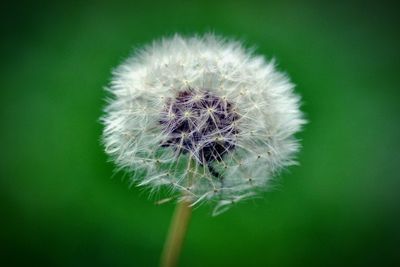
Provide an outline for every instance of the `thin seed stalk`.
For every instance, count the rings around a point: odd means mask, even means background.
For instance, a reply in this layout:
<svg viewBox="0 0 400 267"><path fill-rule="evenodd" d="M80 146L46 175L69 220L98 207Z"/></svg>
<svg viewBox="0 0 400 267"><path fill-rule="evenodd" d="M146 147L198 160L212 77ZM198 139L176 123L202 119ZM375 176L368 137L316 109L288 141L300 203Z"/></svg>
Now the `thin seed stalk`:
<svg viewBox="0 0 400 267"><path fill-rule="evenodd" d="M186 233L187 227L191 216L192 208L189 202L185 201L182 201L177 204L166 242L164 248L162 255L161 262L161 267L173 267L177 266L178 261L181 250Z"/></svg>
<svg viewBox="0 0 400 267"><path fill-rule="evenodd" d="M169 230L168 235L166 240L161 258L160 267L176 267L178 263L179 258L187 230L191 215L192 211L191 202L183 198L183 200L178 203L175 209L171 224ZM192 183L194 178L194 170L195 162L190 158L188 165L188 188Z"/></svg>

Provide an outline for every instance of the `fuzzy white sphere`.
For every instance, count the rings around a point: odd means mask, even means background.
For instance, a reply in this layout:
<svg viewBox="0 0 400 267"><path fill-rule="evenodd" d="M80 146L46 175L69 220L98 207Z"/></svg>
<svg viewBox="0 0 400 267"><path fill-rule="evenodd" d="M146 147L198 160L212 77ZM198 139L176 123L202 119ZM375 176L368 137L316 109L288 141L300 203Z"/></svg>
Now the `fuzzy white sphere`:
<svg viewBox="0 0 400 267"><path fill-rule="evenodd" d="M158 190L162 186L169 186L172 195L190 201L195 204L208 200L216 202L214 213L218 214L235 202L254 195L258 190L268 188L269 181L284 167L294 163L293 156L299 150L299 145L293 134L300 130L305 121L299 107L300 97L293 92L293 85L286 76L276 70L273 62L267 62L263 56L255 55L243 48L239 42L224 39L209 34L202 37L183 37L178 35L155 42L139 51L115 70L109 90L112 95L102 119L105 127L103 137L106 152L111 156L118 166L133 173L132 180L139 186L148 186L153 190Z"/></svg>

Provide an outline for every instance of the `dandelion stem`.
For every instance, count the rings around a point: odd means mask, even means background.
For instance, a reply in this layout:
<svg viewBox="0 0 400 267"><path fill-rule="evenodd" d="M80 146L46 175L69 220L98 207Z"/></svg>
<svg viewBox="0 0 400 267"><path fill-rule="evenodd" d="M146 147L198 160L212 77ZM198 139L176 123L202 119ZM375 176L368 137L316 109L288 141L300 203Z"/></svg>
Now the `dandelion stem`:
<svg viewBox="0 0 400 267"><path fill-rule="evenodd" d="M187 228L191 215L192 208L188 201L183 200L177 204L169 231L168 236L164 248L161 260L161 267L173 267L177 266L178 260L181 250L185 236Z"/></svg>

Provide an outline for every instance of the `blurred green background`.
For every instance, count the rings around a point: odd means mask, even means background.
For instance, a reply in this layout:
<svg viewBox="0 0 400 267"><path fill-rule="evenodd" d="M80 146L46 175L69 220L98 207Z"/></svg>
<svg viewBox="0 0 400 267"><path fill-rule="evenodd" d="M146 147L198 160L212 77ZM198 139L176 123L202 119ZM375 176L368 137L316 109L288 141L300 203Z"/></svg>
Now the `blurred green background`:
<svg viewBox="0 0 400 267"><path fill-rule="evenodd" d="M205 206L195 209L181 259L182 266L400 266L400 215L399 100L400 40L398 26L400 22L397 5L382 1L372 2L276 1L272 2L242 1L175 1L134 3L126 1L49 2L1 3L0 86L0 213L0 266L157 266L174 206L172 202L157 207L142 189L130 188L127 176L122 173L113 174L114 165L108 162L99 141L102 129L99 123L105 96L103 88L110 81L110 73L132 50L157 38L177 32L187 34L211 31L242 40L249 46L257 45L257 53L276 58L280 68L289 74L303 98L303 108L310 122L299 136L304 147L299 155L300 166L292 167L277 179L277 187L259 199L242 203L218 217L210 217L212 207Z"/></svg>

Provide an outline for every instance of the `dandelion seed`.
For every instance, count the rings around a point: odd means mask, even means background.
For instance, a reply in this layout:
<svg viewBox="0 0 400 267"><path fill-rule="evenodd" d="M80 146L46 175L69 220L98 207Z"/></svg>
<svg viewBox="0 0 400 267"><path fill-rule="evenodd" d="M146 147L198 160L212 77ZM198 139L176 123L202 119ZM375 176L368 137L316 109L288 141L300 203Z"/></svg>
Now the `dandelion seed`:
<svg viewBox="0 0 400 267"><path fill-rule="evenodd" d="M135 173L132 179L136 184L146 186L155 191L164 186L170 187L171 197L177 196L182 200L197 204L207 201L215 202L215 215L225 210L232 204L255 195L258 191L267 189L271 179L283 168L294 163L293 158L299 147L297 140L293 136L305 122L299 107L299 96L293 92L293 86L285 75L277 71L273 63L244 49L240 43L228 40L210 34L202 37L182 37L178 35L155 42L134 55L116 69L111 83L108 89L112 96L102 119L105 127L103 137L106 152L110 155L119 167Z"/></svg>

